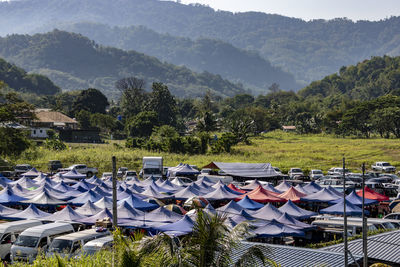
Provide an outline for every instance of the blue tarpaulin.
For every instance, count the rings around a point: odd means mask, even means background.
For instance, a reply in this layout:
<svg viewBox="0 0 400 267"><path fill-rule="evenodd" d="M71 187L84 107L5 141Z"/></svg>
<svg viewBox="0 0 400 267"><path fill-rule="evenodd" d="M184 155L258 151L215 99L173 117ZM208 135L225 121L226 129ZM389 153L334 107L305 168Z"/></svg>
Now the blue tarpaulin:
<svg viewBox="0 0 400 267"><path fill-rule="evenodd" d="M255 201L252 200L246 196L243 199L237 202L238 205L245 209L254 210L260 209L260 208L264 207L264 205Z"/></svg>
<svg viewBox="0 0 400 267"><path fill-rule="evenodd" d="M317 213L303 209L294 204L291 200L288 200L287 203L286 203L277 210L281 211L282 213L286 213L295 218L300 219L307 219L311 217L312 216L317 215Z"/></svg>

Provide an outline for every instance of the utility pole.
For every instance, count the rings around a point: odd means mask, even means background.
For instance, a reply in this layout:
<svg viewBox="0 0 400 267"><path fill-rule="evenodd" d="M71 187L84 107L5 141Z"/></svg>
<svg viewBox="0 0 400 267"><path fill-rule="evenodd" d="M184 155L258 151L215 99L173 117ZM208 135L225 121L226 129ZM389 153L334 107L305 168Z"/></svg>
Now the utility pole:
<svg viewBox="0 0 400 267"><path fill-rule="evenodd" d="M365 216L365 170L365 163L363 163L362 166L362 229L363 249L363 266L368 266L367 246L367 219Z"/></svg>
<svg viewBox="0 0 400 267"><path fill-rule="evenodd" d="M117 226L117 199L116 184L117 176L116 161L116 157L114 156L112 156L112 195L113 205L112 209L113 221L113 227L116 228Z"/></svg>
<svg viewBox="0 0 400 267"><path fill-rule="evenodd" d="M345 267L348 267L348 253L347 234L347 223L346 204L346 188L345 181L346 183L345 174L345 159L343 156L343 202L344 208L343 206L344 225L344 259Z"/></svg>

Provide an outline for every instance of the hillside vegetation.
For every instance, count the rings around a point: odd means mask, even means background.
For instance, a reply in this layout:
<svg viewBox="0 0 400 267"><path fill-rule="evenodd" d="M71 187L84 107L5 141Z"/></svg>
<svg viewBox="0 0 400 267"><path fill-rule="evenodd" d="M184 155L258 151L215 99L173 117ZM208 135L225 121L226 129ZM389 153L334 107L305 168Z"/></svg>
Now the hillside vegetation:
<svg viewBox="0 0 400 267"><path fill-rule="evenodd" d="M245 91L241 85L232 83L218 75L206 72L196 73L185 67L180 67L162 62L155 58L133 51L124 51L120 49L100 46L82 35L55 30L47 34L23 35L11 35L0 39L0 56L30 71L38 72L47 76L63 89L72 90L92 87L101 89L109 96L116 96L115 82L119 79L130 76L141 78L148 82L160 81L166 84L174 94L182 97L187 96L194 97L203 95L208 89L220 96L231 96Z"/></svg>
<svg viewBox="0 0 400 267"><path fill-rule="evenodd" d="M53 84L51 80L46 77L42 75L34 74L29 74L24 70L0 58L0 81L4 82L11 88L21 93L32 93L38 95L53 95L59 92L60 90L57 86Z"/></svg>
<svg viewBox="0 0 400 267"><path fill-rule="evenodd" d="M119 27L112 27L103 24L89 23L76 23L70 24L57 25L57 28L82 34L83 35L101 44L129 50L134 50L177 65L184 65L195 71L200 72L207 71L215 74L219 74L223 77L229 80L242 83L252 89L253 94L265 94L270 86L274 83L279 84L282 89L289 90L297 90L302 86L295 82L293 75L283 71L279 68L272 66L270 62L261 57L256 51L252 52L237 48L228 43L213 39L201 38L194 41L188 38L173 36L169 34L161 34L143 26Z"/></svg>
<svg viewBox="0 0 400 267"><path fill-rule="evenodd" d="M120 26L143 25L158 32L195 39L201 37L223 40L241 48L259 51L264 58L294 74L297 80L301 81L305 84L334 72L342 66L349 65L373 56L388 55L400 55L400 36L398 30L400 26L400 17L395 17L376 22L362 21L355 22L345 19L304 21L304 20L256 12L234 13L222 11L216 11L206 6L194 5L184 5L170 1L144 0L118 0L114 1L100 0L93 1L85 0L23 0L0 2L0 34L4 35L17 32L31 32L44 29L49 30L54 28L55 23L66 23L86 21Z"/></svg>

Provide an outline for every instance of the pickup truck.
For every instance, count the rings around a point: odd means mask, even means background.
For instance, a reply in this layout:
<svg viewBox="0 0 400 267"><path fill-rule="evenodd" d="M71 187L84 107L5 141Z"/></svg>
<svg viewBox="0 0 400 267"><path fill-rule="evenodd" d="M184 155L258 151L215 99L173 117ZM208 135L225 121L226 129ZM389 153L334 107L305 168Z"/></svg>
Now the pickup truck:
<svg viewBox="0 0 400 267"><path fill-rule="evenodd" d="M387 162L375 162L375 164L371 165L371 167L374 171L391 172L395 172L396 168L389 163Z"/></svg>
<svg viewBox="0 0 400 267"><path fill-rule="evenodd" d="M96 168L87 167L86 165L82 164L77 164L67 167L69 168L60 169L60 171L70 171L74 169L78 172L82 174L86 174L87 177L92 177L93 175L98 173L98 169Z"/></svg>

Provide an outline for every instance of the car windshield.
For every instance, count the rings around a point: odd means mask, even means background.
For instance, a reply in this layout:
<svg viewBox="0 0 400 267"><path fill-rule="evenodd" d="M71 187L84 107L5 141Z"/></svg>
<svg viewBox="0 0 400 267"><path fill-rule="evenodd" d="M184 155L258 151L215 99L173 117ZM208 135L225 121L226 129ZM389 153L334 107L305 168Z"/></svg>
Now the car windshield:
<svg viewBox="0 0 400 267"><path fill-rule="evenodd" d="M382 163L382 166L391 166L389 163L385 162L386 163Z"/></svg>
<svg viewBox="0 0 400 267"><path fill-rule="evenodd" d="M128 172L127 171L126 176L136 176L137 175L136 172Z"/></svg>
<svg viewBox="0 0 400 267"><path fill-rule="evenodd" d="M15 170L28 170L31 168L28 166L17 166L16 165Z"/></svg>
<svg viewBox="0 0 400 267"><path fill-rule="evenodd" d="M323 174L322 171L318 170L314 170L313 173L316 174Z"/></svg>
<svg viewBox="0 0 400 267"><path fill-rule="evenodd" d="M71 240L55 239L51 244L50 248L49 249L50 252L65 253L69 253L69 250L70 252L72 246L72 242Z"/></svg>
<svg viewBox="0 0 400 267"><path fill-rule="evenodd" d="M15 242L15 245L19 246L28 247L36 247L37 243L38 243L39 237L28 236L20 235Z"/></svg>
<svg viewBox="0 0 400 267"><path fill-rule="evenodd" d="M92 255L99 251L102 248L94 246L92 247L86 246L82 248L82 254L88 255Z"/></svg>
<svg viewBox="0 0 400 267"><path fill-rule="evenodd" d="M292 169L292 172L297 173L299 173L303 171L300 169Z"/></svg>
<svg viewBox="0 0 400 267"><path fill-rule="evenodd" d="M144 169L144 174L161 174L160 169L156 168L148 168Z"/></svg>

